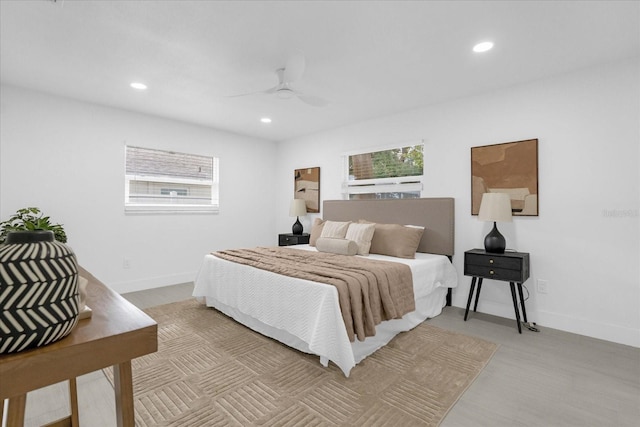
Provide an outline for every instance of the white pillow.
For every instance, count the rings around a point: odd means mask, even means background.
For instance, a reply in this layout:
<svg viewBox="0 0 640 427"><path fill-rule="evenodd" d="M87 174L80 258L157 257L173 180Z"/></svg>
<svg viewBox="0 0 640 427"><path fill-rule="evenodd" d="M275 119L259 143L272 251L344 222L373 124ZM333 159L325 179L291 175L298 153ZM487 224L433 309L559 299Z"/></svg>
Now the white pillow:
<svg viewBox="0 0 640 427"><path fill-rule="evenodd" d="M349 226L350 222L346 222L326 221L324 224L321 235L320 237L337 238L344 239Z"/></svg>
<svg viewBox="0 0 640 427"><path fill-rule="evenodd" d="M374 235L375 229L375 224L373 223L364 224L358 223L351 223L348 227L345 237L346 239L355 241L358 246L358 255L369 255L371 244L372 239Z"/></svg>
<svg viewBox="0 0 640 427"><path fill-rule="evenodd" d="M337 238L324 238L320 237L316 242L316 249L321 252L324 252L336 254L354 256L358 251L358 245L353 241L345 239Z"/></svg>

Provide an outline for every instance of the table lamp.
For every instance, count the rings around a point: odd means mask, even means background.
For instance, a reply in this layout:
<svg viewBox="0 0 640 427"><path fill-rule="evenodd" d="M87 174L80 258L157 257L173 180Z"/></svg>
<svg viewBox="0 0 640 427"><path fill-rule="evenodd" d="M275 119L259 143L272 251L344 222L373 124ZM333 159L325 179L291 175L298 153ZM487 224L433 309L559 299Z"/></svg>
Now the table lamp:
<svg viewBox="0 0 640 427"><path fill-rule="evenodd" d="M292 227L292 233L295 235L301 235L303 232L303 227L299 220L299 216L303 216L307 214L306 208L306 204L305 200L301 199L292 199L290 206L289 216L297 218L295 222Z"/></svg>
<svg viewBox="0 0 640 427"><path fill-rule="evenodd" d="M493 228L485 238L484 243L486 252L493 253L504 253L506 246L506 242L504 236L497 230L496 222L512 222L511 200L509 195L505 193L484 193L482 198L478 216L478 220L483 221L494 221Z"/></svg>

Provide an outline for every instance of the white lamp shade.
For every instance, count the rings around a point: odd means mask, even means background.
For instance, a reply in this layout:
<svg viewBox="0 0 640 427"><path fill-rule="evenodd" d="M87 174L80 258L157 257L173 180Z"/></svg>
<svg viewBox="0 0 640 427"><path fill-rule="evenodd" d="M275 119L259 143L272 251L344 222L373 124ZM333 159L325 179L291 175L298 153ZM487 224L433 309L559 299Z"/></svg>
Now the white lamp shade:
<svg viewBox="0 0 640 427"><path fill-rule="evenodd" d="M512 222L512 217L511 202L509 194L503 193L484 193L482 197L481 203L478 216L478 219L482 221L507 222Z"/></svg>
<svg viewBox="0 0 640 427"><path fill-rule="evenodd" d="M305 214L307 213L305 200L301 199L293 199L290 205L290 207L289 216L294 217L307 215Z"/></svg>

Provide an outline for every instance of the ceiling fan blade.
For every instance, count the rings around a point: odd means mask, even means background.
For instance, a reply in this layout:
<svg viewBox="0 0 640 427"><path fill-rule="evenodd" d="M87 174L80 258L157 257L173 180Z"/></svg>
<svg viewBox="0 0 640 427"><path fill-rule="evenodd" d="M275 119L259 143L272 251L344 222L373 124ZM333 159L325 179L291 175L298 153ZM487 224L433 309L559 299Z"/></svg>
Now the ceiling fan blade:
<svg viewBox="0 0 640 427"><path fill-rule="evenodd" d="M306 95L298 94L298 98L302 101L310 105L317 107L324 107L329 105L328 101L322 98L315 96Z"/></svg>
<svg viewBox="0 0 640 427"><path fill-rule="evenodd" d="M278 86L275 86L265 90L257 91L246 93L234 95L228 95L224 97L228 98L240 97L258 94L270 94L275 93L280 86L281 85L276 85Z"/></svg>
<svg viewBox="0 0 640 427"><path fill-rule="evenodd" d="M306 61L304 55L300 54L296 54L288 60L284 69L283 76L283 82L289 83L294 82L300 79L304 73L306 65Z"/></svg>
<svg viewBox="0 0 640 427"><path fill-rule="evenodd" d="M271 94L276 93L281 87L281 85L277 85L275 86L270 88L266 90L260 92L260 93Z"/></svg>

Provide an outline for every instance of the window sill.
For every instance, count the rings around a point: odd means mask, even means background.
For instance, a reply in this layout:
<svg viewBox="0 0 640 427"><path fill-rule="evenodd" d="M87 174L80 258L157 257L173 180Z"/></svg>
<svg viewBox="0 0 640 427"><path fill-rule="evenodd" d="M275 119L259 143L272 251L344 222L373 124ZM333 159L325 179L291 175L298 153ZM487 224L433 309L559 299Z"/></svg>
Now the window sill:
<svg viewBox="0 0 640 427"><path fill-rule="evenodd" d="M125 214L219 214L219 206L190 205L176 206L156 205L125 205Z"/></svg>

